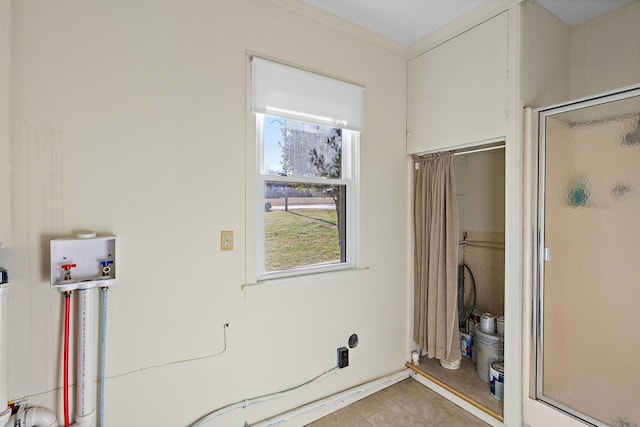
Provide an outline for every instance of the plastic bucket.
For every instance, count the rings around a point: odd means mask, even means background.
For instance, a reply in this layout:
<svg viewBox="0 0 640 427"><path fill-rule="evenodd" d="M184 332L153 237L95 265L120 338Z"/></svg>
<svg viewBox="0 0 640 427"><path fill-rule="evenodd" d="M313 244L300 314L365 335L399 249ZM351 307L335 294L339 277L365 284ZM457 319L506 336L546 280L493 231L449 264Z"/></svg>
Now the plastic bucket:
<svg viewBox="0 0 640 427"><path fill-rule="evenodd" d="M504 393L504 362L495 361L495 362L490 363L490 388L492 396L499 401L503 401Z"/></svg>
<svg viewBox="0 0 640 427"><path fill-rule="evenodd" d="M461 343L460 341L461 346L461 350L462 356L470 358L472 357L472 353L473 339L471 335L466 333L460 333Z"/></svg>
<svg viewBox="0 0 640 427"><path fill-rule="evenodd" d="M489 365L490 361L500 361L504 360L504 337L496 334L491 334L485 333L477 329L474 338L474 354L476 358L476 367L478 376L486 383L490 383L489 373L490 367Z"/></svg>

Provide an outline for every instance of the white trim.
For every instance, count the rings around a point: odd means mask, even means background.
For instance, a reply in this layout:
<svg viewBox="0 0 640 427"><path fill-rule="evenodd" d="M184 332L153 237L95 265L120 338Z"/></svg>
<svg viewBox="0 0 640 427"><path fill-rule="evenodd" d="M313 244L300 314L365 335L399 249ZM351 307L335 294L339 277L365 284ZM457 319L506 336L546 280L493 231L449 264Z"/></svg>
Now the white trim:
<svg viewBox="0 0 640 427"><path fill-rule="evenodd" d="M640 90L640 84L634 84L628 86L603 92L593 95L587 96L564 102L533 109L533 114L536 115L544 113L545 117L548 114L544 111L555 110L553 114L558 114L575 109L574 104L583 104L582 108L600 104L600 98L611 97L613 101L627 98L637 96L634 91Z"/></svg>
<svg viewBox="0 0 640 427"><path fill-rule="evenodd" d="M342 163L343 179L345 179L350 183L347 187L347 197L346 206L347 210L345 218L346 224L346 264L352 268L357 266L357 239L358 235L357 226L357 218L359 218L359 205L358 201L359 189L359 175L358 171L360 147L360 132L350 131L342 131Z"/></svg>
<svg viewBox="0 0 640 427"><path fill-rule="evenodd" d="M255 168L256 174L255 210L256 214L256 234L255 238L256 250L256 276L258 280L264 274L265 266L265 238L264 215L265 208L264 185L264 173L263 175L265 145L264 140L264 115L260 114L254 114L256 126L255 125L256 132L257 164Z"/></svg>
<svg viewBox="0 0 640 427"><path fill-rule="evenodd" d="M458 151L453 153L454 156L457 156L470 154L479 153L483 152L496 150L505 148L505 144L499 144L501 145L496 145L481 147L480 148L463 151Z"/></svg>
<svg viewBox="0 0 640 427"><path fill-rule="evenodd" d="M410 369L403 369L402 371L379 378L313 402L253 424L252 422L251 427L263 427L305 425L337 411L370 395L406 379L411 375Z"/></svg>
<svg viewBox="0 0 640 427"><path fill-rule="evenodd" d="M415 153L411 153L409 157L414 156L422 156L427 154L431 154L443 152L456 151L461 151L461 154L466 154L465 150L473 150L477 148L480 149L483 147L492 146L496 144L503 144L506 140L506 136L500 136L496 137L462 144L454 145L442 148Z"/></svg>
<svg viewBox="0 0 640 427"><path fill-rule="evenodd" d="M506 426L521 426L523 417L522 386L522 310L523 250L522 246L523 236L522 204L523 172L522 168L523 156L522 140L523 136L522 89L523 62L522 47L522 20L523 8L521 2L515 2L509 10L508 43L508 66L507 97L509 116L507 122L507 133L505 153L505 292L505 342L504 346L505 372L509 373L509 380L505 382L504 417Z"/></svg>
<svg viewBox="0 0 640 427"><path fill-rule="evenodd" d="M266 182L299 183L307 184L330 185L345 185L345 181L348 181L348 179L321 178L300 177L286 176L277 175L261 174L262 179L263 183Z"/></svg>
<svg viewBox="0 0 640 427"><path fill-rule="evenodd" d="M275 279L280 279L289 277L304 276L315 274L345 270L353 269L354 265L347 263L336 262L329 264L313 266L305 266L297 268L293 268L288 270L283 270L271 272L259 272L257 282L258 284ZM264 251L262 251L263 255Z"/></svg>
<svg viewBox="0 0 640 427"><path fill-rule="evenodd" d="M250 283L244 283L240 285L244 295L245 300L248 300L255 295L263 295L259 293L269 289L284 288L290 286L298 286L300 282L299 276L288 276L280 278L275 278L272 280L257 281ZM323 275L328 273L334 275L354 274L371 269L368 267L354 267L324 272L318 272L315 274L309 274L305 275L305 283L312 284L323 282Z"/></svg>

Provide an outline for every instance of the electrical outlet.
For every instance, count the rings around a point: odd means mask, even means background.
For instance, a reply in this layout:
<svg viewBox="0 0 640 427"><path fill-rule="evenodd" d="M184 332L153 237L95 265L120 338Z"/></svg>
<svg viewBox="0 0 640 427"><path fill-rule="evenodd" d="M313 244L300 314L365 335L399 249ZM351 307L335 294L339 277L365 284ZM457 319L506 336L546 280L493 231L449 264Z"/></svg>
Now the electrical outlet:
<svg viewBox="0 0 640 427"><path fill-rule="evenodd" d="M224 251L228 251L233 250L233 231L221 231L221 250Z"/></svg>
<svg viewBox="0 0 640 427"><path fill-rule="evenodd" d="M342 347L337 349L337 359L338 367L341 368L347 367L349 364L348 350L346 347Z"/></svg>

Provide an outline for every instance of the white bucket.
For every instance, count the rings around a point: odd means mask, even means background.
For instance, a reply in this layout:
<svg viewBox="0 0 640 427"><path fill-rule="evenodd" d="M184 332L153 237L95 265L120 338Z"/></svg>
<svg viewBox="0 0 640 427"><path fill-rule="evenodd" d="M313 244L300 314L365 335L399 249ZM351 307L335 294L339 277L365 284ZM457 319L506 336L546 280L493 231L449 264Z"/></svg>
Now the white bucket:
<svg viewBox="0 0 640 427"><path fill-rule="evenodd" d="M461 350L462 356L470 358L471 356L472 358L473 337L469 334L465 333L460 333L461 341Z"/></svg>
<svg viewBox="0 0 640 427"><path fill-rule="evenodd" d="M495 361L495 362L490 363L490 388L492 396L499 401L503 401L504 393L504 362Z"/></svg>
<svg viewBox="0 0 640 427"><path fill-rule="evenodd" d="M483 313L480 317L480 331L490 334L495 334L496 330L496 317L490 313Z"/></svg>
<svg viewBox="0 0 640 427"><path fill-rule="evenodd" d="M476 330L476 334L474 337L474 350L473 354L476 358L476 367L478 376L486 383L490 382L489 373L489 361L500 361L504 360L504 337L496 334L489 334L485 333L480 330Z"/></svg>
<svg viewBox="0 0 640 427"><path fill-rule="evenodd" d="M420 365L419 364L419 353L416 351L412 351L411 356L412 360L412 364L416 366Z"/></svg>
<svg viewBox="0 0 640 427"><path fill-rule="evenodd" d="M441 366L446 369L451 370L456 370L460 369L461 365L461 359L451 360L453 361L442 359L439 360Z"/></svg>

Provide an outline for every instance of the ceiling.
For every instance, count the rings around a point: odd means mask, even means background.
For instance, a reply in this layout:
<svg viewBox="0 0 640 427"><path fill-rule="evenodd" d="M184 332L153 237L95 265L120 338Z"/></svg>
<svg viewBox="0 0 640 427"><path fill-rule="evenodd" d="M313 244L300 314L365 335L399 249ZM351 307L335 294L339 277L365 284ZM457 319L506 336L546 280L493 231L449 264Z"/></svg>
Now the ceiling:
<svg viewBox="0 0 640 427"><path fill-rule="evenodd" d="M404 46L408 46L414 43L479 6L492 0L302 0L303 2L323 11L348 21ZM552 13L571 27L594 18L637 0L533 0Z"/></svg>

